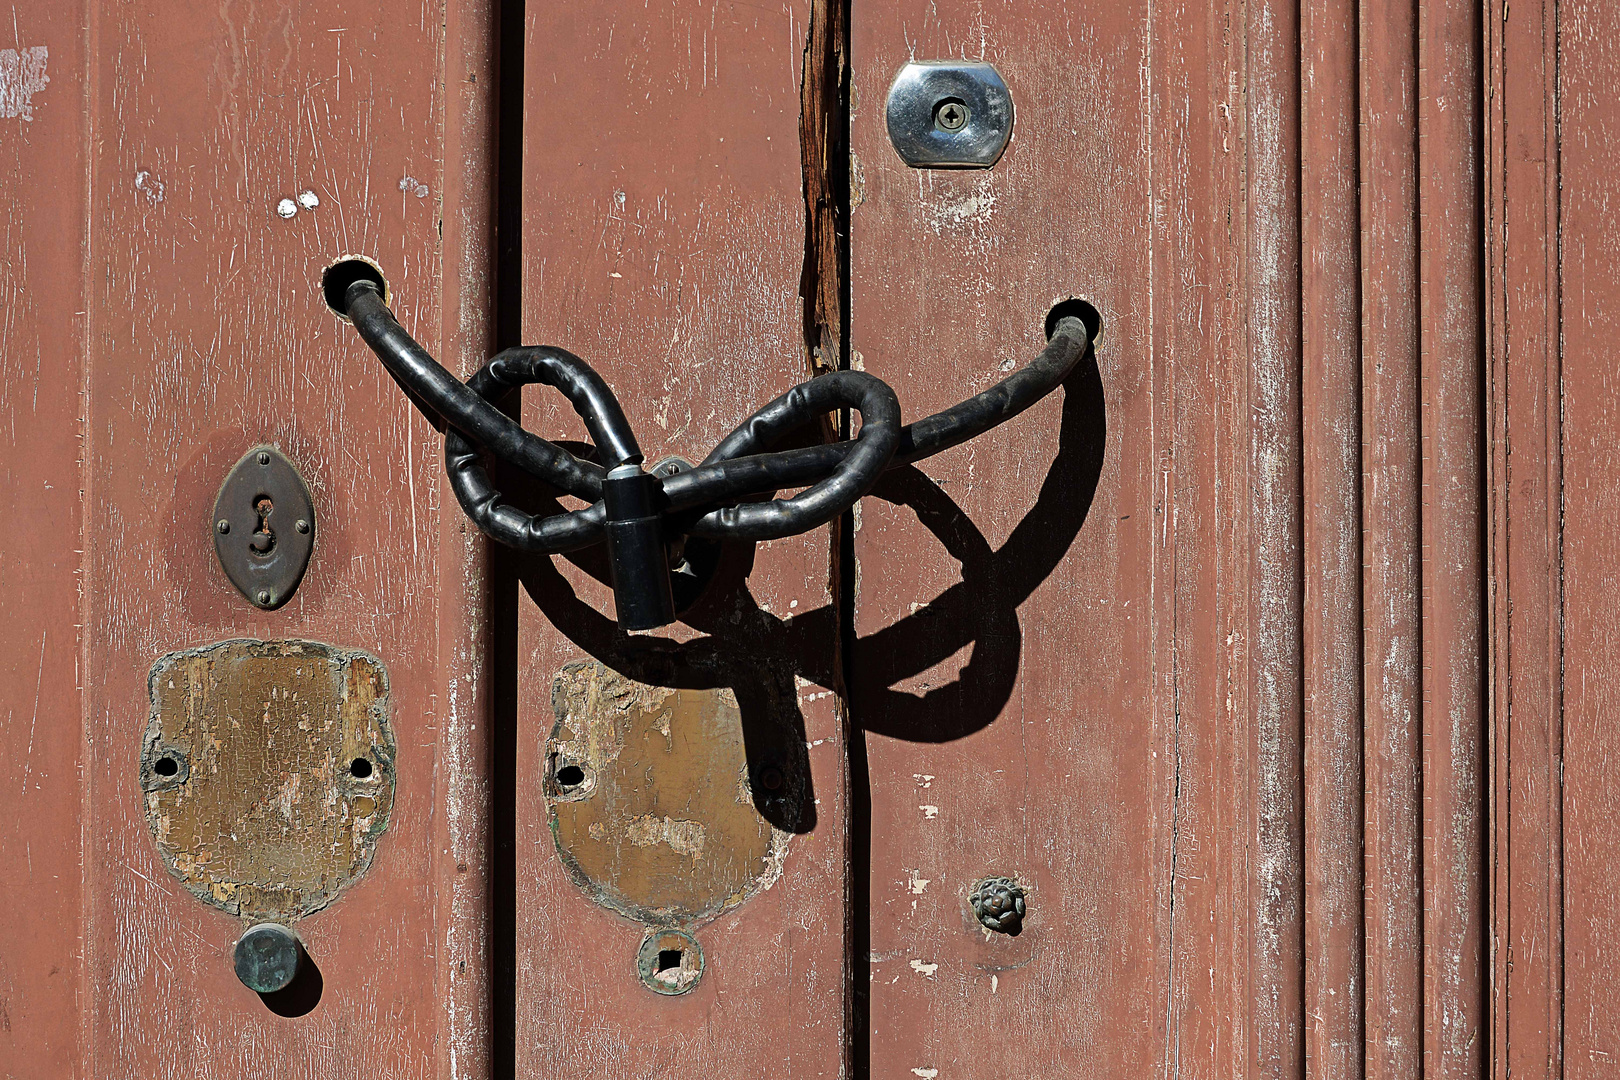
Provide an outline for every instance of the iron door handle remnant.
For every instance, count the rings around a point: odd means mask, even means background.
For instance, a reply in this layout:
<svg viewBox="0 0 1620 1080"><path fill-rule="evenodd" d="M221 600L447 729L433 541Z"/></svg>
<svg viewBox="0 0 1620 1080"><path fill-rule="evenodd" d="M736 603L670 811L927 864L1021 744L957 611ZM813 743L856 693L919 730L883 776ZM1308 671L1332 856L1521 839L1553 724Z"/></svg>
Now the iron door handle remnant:
<svg viewBox="0 0 1620 1080"><path fill-rule="evenodd" d="M322 282L328 305L349 320L416 407L446 434L446 471L462 509L488 537L522 551L555 554L606 543L618 625L625 630L653 629L675 621L676 611L670 581L670 556L685 537L763 541L802 533L835 519L868 492L886 469L941 453L1018 415L1059 386L1092 344L1101 323L1085 301L1064 301L1047 316L1047 345L1035 359L988 389L942 412L903 427L897 396L884 381L859 371L832 371L800 384L748 417L696 467L665 475L645 470L642 451L612 390L584 360L558 347L525 346L504 350L463 384L407 333L385 303L383 277L368 260L350 257L328 268ZM587 461L526 430L492 404L512 389L532 382L553 386L566 396L590 433L599 462ZM530 514L502 500L480 456L480 449L588 503L587 508L548 515ZM768 449L787 432L840 406L856 409L863 421L855 439L775 452ZM742 503L744 498L807 485L797 496Z"/></svg>

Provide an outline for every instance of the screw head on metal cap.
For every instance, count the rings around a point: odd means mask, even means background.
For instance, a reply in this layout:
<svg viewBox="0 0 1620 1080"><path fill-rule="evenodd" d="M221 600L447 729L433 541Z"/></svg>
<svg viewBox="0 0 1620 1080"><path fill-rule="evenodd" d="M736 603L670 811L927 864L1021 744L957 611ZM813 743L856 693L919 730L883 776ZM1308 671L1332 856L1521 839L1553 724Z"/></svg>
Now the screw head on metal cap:
<svg viewBox="0 0 1620 1080"><path fill-rule="evenodd" d="M239 980L250 989L262 994L272 993L286 988L293 980L299 968L302 949L296 936L287 927L274 923L261 923L251 927L237 942L234 952L234 967Z"/></svg>

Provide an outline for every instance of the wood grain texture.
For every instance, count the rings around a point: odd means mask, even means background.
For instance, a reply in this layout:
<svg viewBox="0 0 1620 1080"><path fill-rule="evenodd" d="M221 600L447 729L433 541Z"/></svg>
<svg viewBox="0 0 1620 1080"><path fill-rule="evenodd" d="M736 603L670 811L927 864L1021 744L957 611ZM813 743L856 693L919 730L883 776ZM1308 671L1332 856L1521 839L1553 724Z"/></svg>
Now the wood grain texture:
<svg viewBox="0 0 1620 1080"><path fill-rule="evenodd" d="M615 631L600 552L523 562L520 638L516 1061L520 1075L712 1077L837 1076L844 1066L849 985L845 938L846 842L845 755L831 688L836 627L829 584L828 534L818 532L730 553L716 589L675 630L625 639ZM799 293L807 252L800 113L810 2L764 7L691 0L653 4L611 0L587 6L529 5L526 45L523 337L578 352L613 385L651 463L673 453L697 462L744 417L811 372L806 339L822 340ZM750 705L785 680L807 743L815 820L790 843L781 880L734 910L695 929L708 969L684 997L658 997L639 982L634 961L644 928L592 904L565 874L545 825L543 740L552 727L551 686L564 664L589 655L642 682L699 689L728 685L742 705L745 741ZM582 438L583 428L556 395L535 392L524 400L525 426L554 438Z"/></svg>
<svg viewBox="0 0 1620 1080"><path fill-rule="evenodd" d="M1486 802L1484 460L1481 132L1479 9L1468 3L1426 3L1419 7L1418 88L1422 422L1422 557L1424 1008L1424 1075L1437 1080L1480 1076L1487 1060Z"/></svg>
<svg viewBox="0 0 1620 1080"><path fill-rule="evenodd" d="M1620 66L1620 12L1611 5L1572 0L1558 4L1558 242L1562 420L1561 477L1564 677L1563 688L1563 1072L1572 1078L1604 1075L1620 1057L1620 1009L1616 1005L1611 960L1620 948L1620 912L1613 900L1620 892L1620 804L1611 766L1615 742L1617 640L1615 597L1620 581L1620 551L1614 526L1620 484L1616 484L1617 365L1615 357L1616 207L1612 189L1620 159L1620 114L1614 107L1613 89Z"/></svg>
<svg viewBox="0 0 1620 1080"><path fill-rule="evenodd" d="M386 268L405 325L444 355L441 257L458 277L469 269L461 251L444 248L439 231L446 126L461 129L460 103L449 109L438 76L447 10L437 3L388 13L372 5L291 3L254 6L91 5L88 92L91 142L84 490L86 733L86 964L82 1071L99 1077L256 1074L272 1059L284 1075L312 1077L366 1071L402 1077L479 1075L476 1057L465 1057L476 997L440 990L440 971L465 964L475 982L483 965L476 932L484 913L449 888L468 839L449 835L477 804L482 763L468 758L478 717L465 713L478 663L461 636L464 599L481 588L474 548L440 548L443 500L437 439L319 296L320 268L341 253L369 254ZM376 653L390 671L399 786L392 824L367 875L335 906L298 925L325 983L320 1006L296 1021L274 1015L234 979L229 957L239 924L203 907L168 877L132 811L145 670L161 652L235 636L312 638ZM208 509L225 467L258 440L276 443L310 480L323 527L309 572L293 601L276 613L258 613L233 593L208 549Z"/></svg>
<svg viewBox="0 0 1620 1080"><path fill-rule="evenodd" d="M0 334L0 496L10 510L0 543L0 751L11 765L0 807L0 905L8 924L0 940L0 1077L76 1076L83 975L81 842L84 696L80 644L80 473L84 306L85 139L82 16L73 4L13 4L6 16L11 31L0 51ZM22 61L29 58L42 65L25 79Z"/></svg>
<svg viewBox="0 0 1620 1080"><path fill-rule="evenodd" d="M1491 580L1491 787L1492 1077L1552 1078L1564 1073L1563 714L1562 480L1558 166L1555 5L1520 5L1515 15L1488 5L1484 15L1488 103L1485 232L1490 431L1488 536Z"/></svg>
<svg viewBox="0 0 1620 1080"><path fill-rule="evenodd" d="M1361 7L1359 92L1361 123L1363 539L1366 996L1366 1071L1369 1076L1420 1076L1423 1050L1422 857L1421 753L1420 446L1416 95L1416 6L1409 0L1367 0Z"/></svg>
<svg viewBox="0 0 1620 1080"><path fill-rule="evenodd" d="M1357 82L1359 4L1341 2L1302 5L1301 150L1303 541L1304 605L1305 991L1307 1075L1325 1077L1361 1077L1364 1067L1363 759L1361 461L1361 248L1357 96L1345 90Z"/></svg>
<svg viewBox="0 0 1620 1080"><path fill-rule="evenodd" d="M909 3L854 10L856 205L851 218L853 359L897 387L910 417L922 416L986 385L1034 352L1045 308L1066 293L1088 295L1106 323L1097 363L1025 416L884 486L861 509L853 705L867 736L872 789L871 1051L874 1075L959 1075L994 1046L997 1070L1026 1075L1295 1075L1304 1065L1300 763L1300 516L1297 30L1292 7ZM990 172L912 172L895 158L883 129L882 96L903 61L957 56L994 62L1010 85L1018 118L1007 154ZM1029 919L1018 938L987 937L965 906L972 882L990 874L1016 876L1029 890Z"/></svg>

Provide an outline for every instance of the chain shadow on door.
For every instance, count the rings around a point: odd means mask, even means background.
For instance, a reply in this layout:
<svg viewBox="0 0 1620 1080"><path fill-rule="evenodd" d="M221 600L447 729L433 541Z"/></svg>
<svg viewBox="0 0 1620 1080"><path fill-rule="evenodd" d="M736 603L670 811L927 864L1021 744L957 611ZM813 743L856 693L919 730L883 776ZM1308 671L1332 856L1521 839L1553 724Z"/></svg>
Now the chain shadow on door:
<svg viewBox="0 0 1620 1080"><path fill-rule="evenodd" d="M582 653L636 681L681 689L729 688L736 694L749 762L768 756L785 764L801 797L787 804L759 799L755 806L775 827L801 834L816 827L815 802L802 713L794 709L792 738L786 745L767 713L770 702L797 701L795 677L829 690L845 689L850 698L851 899L854 911L869 909L871 820L865 733L920 743L952 742L993 724L1014 690L1022 648L1018 608L1061 563L1086 520L1100 477L1107 443L1104 392L1094 351L1089 350L1065 382L1056 453L1031 507L1000 548L993 548L968 515L922 470L909 466L890 471L869 496L911 510L961 568L959 581L903 619L856 638L850 594L803 614L782 619L760 607L747 586L755 555L753 544L727 544L714 583L682 621L704 635L685 643L657 635L625 635L612 619L583 600L550 557L503 552L513 579L557 629ZM858 1071L864 1074L869 1021L865 987L868 928L855 919L851 944L856 972L853 1058ZM531 511L554 513L562 509L554 490L515 474L504 479L513 502ZM971 646L968 661L952 681L917 695L894 687ZM564 556L587 575L606 585L609 570L600 548ZM834 671L842 635L846 671ZM562 444L583 456L588 446Z"/></svg>

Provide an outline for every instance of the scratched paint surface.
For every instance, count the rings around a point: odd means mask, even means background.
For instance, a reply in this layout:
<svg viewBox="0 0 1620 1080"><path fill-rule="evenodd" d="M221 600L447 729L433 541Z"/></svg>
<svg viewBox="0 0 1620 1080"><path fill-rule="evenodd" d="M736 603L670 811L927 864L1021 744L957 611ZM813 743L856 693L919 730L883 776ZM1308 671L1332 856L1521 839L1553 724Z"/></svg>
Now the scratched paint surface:
<svg viewBox="0 0 1620 1080"><path fill-rule="evenodd" d="M1271 312L1288 312L1287 220L1256 219L1278 235L1249 249L1247 215L1284 206L1286 73L1262 71L1270 45L1235 5L914 2L854 8L853 362L895 385L909 417L919 417L983 388L1037 352L1048 306L1068 294L1089 297L1105 322L1099 350L1054 397L989 435L886 481L863 505L855 547L859 568L852 694L870 771L870 1058L884 1075L973 1076L1247 1075L1260 1054L1286 1062L1301 1018L1267 1014L1304 965L1288 945L1298 871L1290 775L1289 614L1289 445L1266 403L1286 399L1296 356ZM1015 133L1002 161L989 172L911 171L891 151L882 115L889 80L908 57L986 59L999 67L1016 103ZM975 880L1004 874L1027 884L1027 918L1017 938L990 934L965 902Z"/></svg>
<svg viewBox="0 0 1620 1080"><path fill-rule="evenodd" d="M81 13L75 5L21 3L0 6L8 30L0 61L0 328L0 498L8 509L8 524L0 533L0 752L14 765L0 798L0 904L10 925L0 941L0 1077L73 1076L77 1065L83 981L79 964L83 884L81 856L82 668L79 647L82 345L85 121L79 77L84 55ZM42 58L25 79L18 55Z"/></svg>
<svg viewBox="0 0 1620 1080"><path fill-rule="evenodd" d="M84 1073L103 1077L378 1074L405 1078L448 1075L448 969L479 958L455 949L475 927L440 916L438 884L455 879L455 856L435 831L479 777L438 767L464 736L447 709L471 660L445 660L462 642L439 637L465 595L457 548L442 558L438 442L347 328L322 306L318 271L341 253L367 254L386 268L404 324L438 350L441 162L445 101L436 68L447 10L438 2L388 10L360 3L226 3L208 6L89 4L89 70L57 66L54 41L49 85L32 96L36 128L58 93L89 108L89 221L82 428L84 757ZM137 770L148 709L146 673L161 655L233 638L321 640L374 655L388 668L399 773L389 832L364 878L298 928L325 984L319 1005L296 1020L275 1015L235 980L229 960L241 924L172 880L146 827ZM285 609L261 614L233 593L211 552L211 501L231 463L257 441L270 442L300 464L323 524L306 578Z"/></svg>
<svg viewBox="0 0 1620 1080"><path fill-rule="evenodd" d="M837 1076L845 1035L844 778L834 707L827 532L729 553L716 593L673 631L616 640L604 613L612 611L598 556L524 562L520 634L518 898L517 1054L519 1072L564 1077L658 1074L667 1077ZM808 0L764 7L699 0L610 0L585 6L528 5L524 215L524 339L569 348L597 367L615 389L651 463L670 453L697 462L746 415L809 374L799 283L806 245L799 134L799 81L807 31ZM731 691L745 723L768 694L780 694L805 755L797 771L814 817L799 821L779 881L697 931L707 966L701 983L682 997L659 997L640 983L634 963L644 928L592 904L571 881L547 832L544 737L552 729L551 686L564 665L590 656L649 686ZM552 437L584 437L565 403L537 387L525 399L526 426Z"/></svg>

